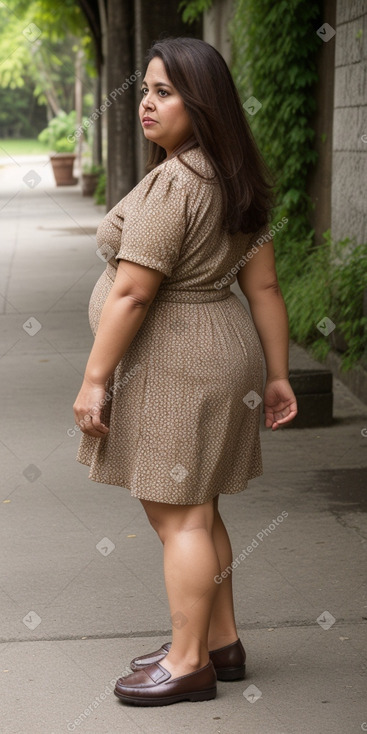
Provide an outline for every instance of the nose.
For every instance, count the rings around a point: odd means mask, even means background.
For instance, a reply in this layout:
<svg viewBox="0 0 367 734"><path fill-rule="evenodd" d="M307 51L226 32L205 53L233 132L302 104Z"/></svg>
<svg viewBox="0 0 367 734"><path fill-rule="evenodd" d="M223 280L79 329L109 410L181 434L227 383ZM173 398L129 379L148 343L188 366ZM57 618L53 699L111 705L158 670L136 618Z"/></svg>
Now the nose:
<svg viewBox="0 0 367 734"><path fill-rule="evenodd" d="M144 109L153 109L154 107L154 105L150 97L149 93L143 97L142 100L142 105Z"/></svg>
<svg viewBox="0 0 367 734"><path fill-rule="evenodd" d="M155 108L154 103L151 96L151 92L149 91L142 99L142 103L144 110L154 110Z"/></svg>

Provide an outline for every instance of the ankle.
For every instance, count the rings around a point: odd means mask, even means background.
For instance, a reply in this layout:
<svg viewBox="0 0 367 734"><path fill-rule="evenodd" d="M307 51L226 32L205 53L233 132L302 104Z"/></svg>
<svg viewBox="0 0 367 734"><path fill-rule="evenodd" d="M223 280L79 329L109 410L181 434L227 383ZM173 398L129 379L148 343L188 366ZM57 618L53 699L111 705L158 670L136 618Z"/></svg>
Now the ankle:
<svg viewBox="0 0 367 734"><path fill-rule="evenodd" d="M208 651L186 651L181 654L176 650L172 646L167 655L162 662L163 666L166 659L173 665L183 667L189 672L193 672L200 669L209 663L209 655Z"/></svg>
<svg viewBox="0 0 367 734"><path fill-rule="evenodd" d="M208 637L208 647L209 651L213 651L234 643L238 640L238 634L236 630L231 632L225 633L210 633Z"/></svg>

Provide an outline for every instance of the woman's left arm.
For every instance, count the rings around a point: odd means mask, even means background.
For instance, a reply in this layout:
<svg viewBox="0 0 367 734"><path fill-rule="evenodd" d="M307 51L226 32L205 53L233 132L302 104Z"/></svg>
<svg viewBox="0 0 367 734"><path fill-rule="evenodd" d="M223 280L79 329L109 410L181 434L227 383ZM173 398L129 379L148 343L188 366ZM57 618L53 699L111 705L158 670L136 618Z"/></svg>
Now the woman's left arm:
<svg viewBox="0 0 367 734"><path fill-rule="evenodd" d="M126 352L144 320L151 304L155 297L164 276L161 272L127 260L120 260L118 266L114 283L103 307L94 342L86 367L83 382L73 407L76 422L84 433L97 437L105 435L109 430L100 420L102 404L105 394L105 384Z"/></svg>

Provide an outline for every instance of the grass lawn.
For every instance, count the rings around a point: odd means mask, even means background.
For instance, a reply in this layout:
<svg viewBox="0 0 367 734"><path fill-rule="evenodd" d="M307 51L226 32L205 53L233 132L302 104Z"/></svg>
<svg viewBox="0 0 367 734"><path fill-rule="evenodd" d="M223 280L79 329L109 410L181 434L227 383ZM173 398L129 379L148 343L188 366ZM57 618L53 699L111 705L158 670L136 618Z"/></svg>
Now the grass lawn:
<svg viewBox="0 0 367 734"><path fill-rule="evenodd" d="M48 154L49 152L48 146L43 144L36 139L32 140L33 139L2 139L0 142L0 157L5 157L7 153L13 156Z"/></svg>

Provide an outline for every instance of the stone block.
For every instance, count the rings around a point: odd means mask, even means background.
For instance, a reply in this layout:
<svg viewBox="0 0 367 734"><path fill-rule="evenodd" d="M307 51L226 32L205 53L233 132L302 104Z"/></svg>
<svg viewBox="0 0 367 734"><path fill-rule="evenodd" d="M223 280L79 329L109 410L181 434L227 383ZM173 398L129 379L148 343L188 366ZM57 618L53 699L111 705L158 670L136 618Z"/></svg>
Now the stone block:
<svg viewBox="0 0 367 734"><path fill-rule="evenodd" d="M364 60L358 63L335 68L335 84L334 91L335 95L334 104L335 108L342 107L349 107L367 104L367 62Z"/></svg>
<svg viewBox="0 0 367 734"><path fill-rule="evenodd" d="M331 230L333 239L338 240L347 237L355 237L358 244L367 241L367 225L365 195L365 182L367 178L367 155L355 152L341 151L334 151L332 166L332 207Z"/></svg>
<svg viewBox="0 0 367 734"><path fill-rule="evenodd" d="M333 376L330 370L311 369L311 370L296 369L289 372L289 381L297 399L298 413L295 419L290 423L285 425L284 428L307 428L332 425L333 420L332 412L333 406L333 401L332 382Z"/></svg>
<svg viewBox="0 0 367 734"><path fill-rule="evenodd" d="M367 128L365 108L361 107L345 107L334 109L333 130L333 151L354 151L367 152L367 141L362 140L362 135L367 135Z"/></svg>
<svg viewBox="0 0 367 734"><path fill-rule="evenodd" d="M337 25L347 22L351 20L359 17L366 13L366 5L365 0L337 0L336 7L336 21Z"/></svg>
<svg viewBox="0 0 367 734"><path fill-rule="evenodd" d="M363 57L363 49L364 43L363 34L364 18L361 17L340 26L336 29L335 63L335 67L343 66L361 61Z"/></svg>

